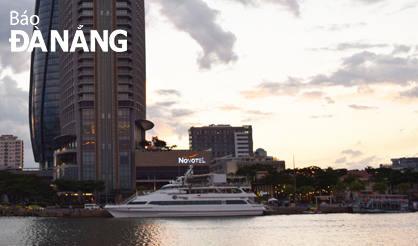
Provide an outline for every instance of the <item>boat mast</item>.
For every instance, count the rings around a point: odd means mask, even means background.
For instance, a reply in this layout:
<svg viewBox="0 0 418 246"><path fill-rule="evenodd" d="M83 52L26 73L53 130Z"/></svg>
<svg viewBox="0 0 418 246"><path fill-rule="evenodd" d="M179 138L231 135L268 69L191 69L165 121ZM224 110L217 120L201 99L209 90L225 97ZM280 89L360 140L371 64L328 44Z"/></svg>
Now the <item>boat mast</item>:
<svg viewBox="0 0 418 246"><path fill-rule="evenodd" d="M296 179L295 164L295 159L293 154L293 160L294 174L294 187L295 191L294 198L294 202L297 202L296 186Z"/></svg>

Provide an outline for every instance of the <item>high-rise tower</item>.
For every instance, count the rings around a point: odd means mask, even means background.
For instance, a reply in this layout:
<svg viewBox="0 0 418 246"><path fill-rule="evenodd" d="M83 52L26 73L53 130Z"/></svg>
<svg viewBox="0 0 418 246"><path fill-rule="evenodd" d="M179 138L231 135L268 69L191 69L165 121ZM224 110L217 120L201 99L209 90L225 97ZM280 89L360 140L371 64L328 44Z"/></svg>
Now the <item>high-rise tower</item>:
<svg viewBox="0 0 418 246"><path fill-rule="evenodd" d="M110 32L121 29L127 31L127 37L118 34L117 39L127 40L128 47L126 52L102 51L96 44L96 52L83 52L82 48L73 52L61 52L59 57L60 79L60 96L61 136L56 138L56 142L62 147L56 151L55 178L62 178L84 180L92 179L105 181L107 190L123 188L129 189L133 188L135 177L135 148L145 136L145 130L153 128L153 124L146 120L145 49L145 36L144 1L118 0L101 1L87 0L60 0L59 31L68 30L71 41L75 32L81 26L90 48L90 30L96 30L102 35L104 30Z"/></svg>
<svg viewBox="0 0 418 246"><path fill-rule="evenodd" d="M39 163L40 168L53 168L53 163L54 144L53 139L60 135L59 102L59 86L58 53L54 52L42 52L41 48L35 48L32 53L31 58L30 92L29 95L29 121L32 147L34 155L35 162ZM48 47L51 41L50 34L52 30L58 30L58 0L37 0L35 6L35 15L39 16L39 23L37 26L42 33L44 40Z"/></svg>

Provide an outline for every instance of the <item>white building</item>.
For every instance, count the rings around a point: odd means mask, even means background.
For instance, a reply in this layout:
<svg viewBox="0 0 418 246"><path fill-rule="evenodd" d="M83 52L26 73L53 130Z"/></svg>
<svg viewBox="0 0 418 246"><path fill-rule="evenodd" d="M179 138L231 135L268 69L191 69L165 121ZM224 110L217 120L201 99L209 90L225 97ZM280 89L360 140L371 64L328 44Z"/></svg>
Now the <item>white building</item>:
<svg viewBox="0 0 418 246"><path fill-rule="evenodd" d="M404 157L405 158L397 158L391 159L392 163L393 164L381 164L380 167L389 168L400 170L406 168L412 168L416 171L418 171L418 158L416 157L412 157L408 158Z"/></svg>
<svg viewBox="0 0 418 246"><path fill-rule="evenodd" d="M235 153L235 157L250 156L252 151L252 146L250 146L250 136L249 132L234 132Z"/></svg>
<svg viewBox="0 0 418 246"><path fill-rule="evenodd" d="M9 168L16 169L20 168L21 170L24 166L24 144L23 140L18 140L18 137L11 135L1 135L0 138L0 169L4 169Z"/></svg>
<svg viewBox="0 0 418 246"><path fill-rule="evenodd" d="M258 164L265 165L270 165L274 167L279 172L285 170L285 161L276 159L275 157L267 156L267 152L262 149L257 149L255 156L245 156L237 157L227 156L213 159L210 164L209 169L210 173L216 173L225 174L234 173L240 168L246 166L250 166ZM258 154L263 153L260 155Z"/></svg>

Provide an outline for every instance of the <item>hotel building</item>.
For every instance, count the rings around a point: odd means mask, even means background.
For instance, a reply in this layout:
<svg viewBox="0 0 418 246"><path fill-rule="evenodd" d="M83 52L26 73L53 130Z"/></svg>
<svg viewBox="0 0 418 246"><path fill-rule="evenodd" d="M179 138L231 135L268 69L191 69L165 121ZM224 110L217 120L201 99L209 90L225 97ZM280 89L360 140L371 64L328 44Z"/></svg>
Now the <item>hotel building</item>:
<svg viewBox="0 0 418 246"><path fill-rule="evenodd" d="M90 48L90 30L97 30L100 35L107 29L109 34L115 30L126 30L128 36L118 35L117 39L126 40L128 45L126 52L102 51L100 47L96 44L96 52L85 52L81 49L75 52L61 52L59 57L60 81L60 107L61 135L55 139L60 146L55 153L55 159L54 178L62 178L78 180L87 180L92 179L105 181L107 190L118 189L133 189L135 182L135 149L139 142L145 138L145 131L152 128L153 124L146 120L145 47L145 30L144 1L120 0L116 1L70 0L60 0L59 7L59 30L68 30L71 41L75 32L80 26Z"/></svg>

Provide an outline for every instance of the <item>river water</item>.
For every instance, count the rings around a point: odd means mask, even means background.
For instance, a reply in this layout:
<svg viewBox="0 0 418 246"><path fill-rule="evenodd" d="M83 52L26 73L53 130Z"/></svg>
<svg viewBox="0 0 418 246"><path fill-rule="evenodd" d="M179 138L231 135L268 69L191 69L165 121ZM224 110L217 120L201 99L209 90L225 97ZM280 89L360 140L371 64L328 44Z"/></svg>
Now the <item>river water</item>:
<svg viewBox="0 0 418 246"><path fill-rule="evenodd" d="M26 217L0 217L0 245L97 245L101 246L112 245L230 245L238 246L243 245L348 245L418 245L418 213L405 213L403 214L313 214L246 217L198 218L121 219L109 218L48 218Z"/></svg>

